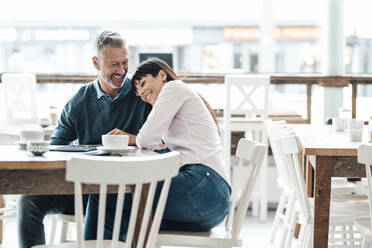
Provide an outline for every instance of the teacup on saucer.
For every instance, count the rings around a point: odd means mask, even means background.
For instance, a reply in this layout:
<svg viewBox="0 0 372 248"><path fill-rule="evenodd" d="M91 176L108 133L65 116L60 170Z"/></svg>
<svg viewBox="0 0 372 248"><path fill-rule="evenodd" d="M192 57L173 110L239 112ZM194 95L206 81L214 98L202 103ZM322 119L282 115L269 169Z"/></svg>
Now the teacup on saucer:
<svg viewBox="0 0 372 248"><path fill-rule="evenodd" d="M44 135L45 135L44 131L40 130L22 130L20 133L20 140L27 143L29 141L43 141L44 139Z"/></svg>
<svg viewBox="0 0 372 248"><path fill-rule="evenodd" d="M26 150L27 148L27 142L23 141L16 141L14 142L18 148L22 150Z"/></svg>
<svg viewBox="0 0 372 248"><path fill-rule="evenodd" d="M104 148L109 149L124 149L127 147L128 147L129 140L129 136L127 135L102 135L102 143Z"/></svg>

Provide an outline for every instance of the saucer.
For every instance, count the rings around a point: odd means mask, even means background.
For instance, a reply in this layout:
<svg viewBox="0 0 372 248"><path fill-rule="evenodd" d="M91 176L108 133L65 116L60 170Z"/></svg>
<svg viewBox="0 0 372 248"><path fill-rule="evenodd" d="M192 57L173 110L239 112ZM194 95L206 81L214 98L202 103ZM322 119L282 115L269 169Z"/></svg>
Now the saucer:
<svg viewBox="0 0 372 248"><path fill-rule="evenodd" d="M119 149L113 148L108 148L103 146L99 146L98 148L97 146L97 150L104 152L110 152L108 153L115 152L121 152L135 149L135 147L133 146L128 146L124 148L117 148Z"/></svg>
<svg viewBox="0 0 372 248"><path fill-rule="evenodd" d="M16 144L18 148L22 150L26 150L27 148L27 141L15 141L14 143Z"/></svg>

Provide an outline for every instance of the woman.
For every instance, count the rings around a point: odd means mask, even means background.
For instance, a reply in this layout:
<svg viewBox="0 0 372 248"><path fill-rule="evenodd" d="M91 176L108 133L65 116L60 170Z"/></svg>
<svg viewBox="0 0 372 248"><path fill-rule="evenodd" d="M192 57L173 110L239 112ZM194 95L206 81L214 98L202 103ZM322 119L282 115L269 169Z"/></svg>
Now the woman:
<svg viewBox="0 0 372 248"><path fill-rule="evenodd" d="M153 58L143 62L137 69L131 81L136 88L137 93L143 101L150 103L153 107L145 123L140 130L137 136L128 133L132 142L136 141L138 147L156 150L167 148L180 152L181 156L180 173L173 178L171 184L160 230L207 231L222 222L228 212L231 190L223 162L223 152L220 142L217 125L202 98L178 78L174 71L163 60ZM86 238L95 238L96 219L98 200L96 196L91 196L88 203L87 216ZM130 209L130 203L128 208L123 211L122 234L125 235ZM107 214L113 220L115 209L116 199L112 199L107 207ZM111 238L112 225L106 223L105 238ZM159 197L159 186L156 197Z"/></svg>

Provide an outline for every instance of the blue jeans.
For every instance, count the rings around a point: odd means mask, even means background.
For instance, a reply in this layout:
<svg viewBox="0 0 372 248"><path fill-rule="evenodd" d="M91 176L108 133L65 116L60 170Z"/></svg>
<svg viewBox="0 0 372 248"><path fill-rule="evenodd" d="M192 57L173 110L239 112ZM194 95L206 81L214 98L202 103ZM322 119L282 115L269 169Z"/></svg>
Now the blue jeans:
<svg viewBox="0 0 372 248"><path fill-rule="evenodd" d="M202 164L188 165L182 167L178 175L172 179L167 201L160 229L163 230L198 231L205 231L209 230L223 221L228 212L231 192L230 187L221 176L212 169ZM96 195L90 195L87 208L85 228L85 239L96 239L96 235L99 197ZM104 239L112 239L112 234L116 203L116 194L106 196L107 197ZM126 194L122 219L120 237L124 238L127 231L132 199L131 194ZM159 183L157 189L155 197L155 207L159 197L162 183Z"/></svg>
<svg viewBox="0 0 372 248"><path fill-rule="evenodd" d="M58 213L67 214L74 214L74 195L33 195L29 196L21 196L18 202L18 229L19 247L24 248L29 248L35 245L45 244L45 235L43 221L45 216L49 214L54 214ZM84 201L84 205L86 205L88 198L88 194L83 196Z"/></svg>

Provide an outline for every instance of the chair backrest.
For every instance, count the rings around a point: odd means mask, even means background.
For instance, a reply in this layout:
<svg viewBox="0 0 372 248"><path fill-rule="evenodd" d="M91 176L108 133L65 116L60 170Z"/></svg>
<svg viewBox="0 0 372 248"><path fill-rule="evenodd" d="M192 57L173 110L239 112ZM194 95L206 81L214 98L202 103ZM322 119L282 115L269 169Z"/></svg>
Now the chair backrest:
<svg viewBox="0 0 372 248"><path fill-rule="evenodd" d="M284 167L283 163L283 159L279 140L280 135L278 134L284 132L287 128L287 123L284 121L272 121L271 119L267 119L264 123L267 135L269 141L273 156L276 166L279 178L284 181L283 169Z"/></svg>
<svg viewBox="0 0 372 248"><path fill-rule="evenodd" d="M97 247L102 247L103 241L105 211L106 203L107 185L119 185L113 233L112 247L117 247L119 243L119 235L126 185L135 185L131 212L126 239L126 247L131 247L133 237L143 184L150 183L149 191L139 235L137 247L144 247L144 241L154 198L157 183L164 180L163 186L153 219L146 247L154 247L161 221L169 189L171 178L178 174L180 157L178 152L172 152L168 153L146 157L88 157L88 156L73 158L67 162L66 173L66 180L74 182L75 192L75 217L77 225L77 238L79 247L84 247L83 230L83 223L82 184L100 184L99 209L97 231Z"/></svg>
<svg viewBox="0 0 372 248"><path fill-rule="evenodd" d="M250 74L227 74L224 81L225 91L225 101L223 123L223 129L225 153L225 160L226 166L230 167L231 163L231 127L231 116L235 114L243 115L245 117L254 119L261 121L267 119L268 111L268 94L270 82L270 75ZM264 131L263 125L257 124L255 129L252 133L252 139L257 140L266 144L266 134Z"/></svg>
<svg viewBox="0 0 372 248"><path fill-rule="evenodd" d="M366 169L367 189L367 193L369 202L370 218L372 218L372 178L371 174L372 158L372 145L367 144L363 144L358 147L358 162L364 164L365 164ZM370 228L372 229L372 221L369 223L371 224Z"/></svg>
<svg viewBox="0 0 372 248"><path fill-rule="evenodd" d="M286 166L289 174L289 178L291 181L296 194L296 200L298 203L300 210L300 217L303 218L308 219L312 218L311 210L306 188L305 178L301 164L302 146L298 137L294 135L289 136L284 136L280 139L284 155L285 161Z"/></svg>
<svg viewBox="0 0 372 248"><path fill-rule="evenodd" d="M32 73L3 73L1 77L2 82L4 87L4 95L6 106L6 112L8 117L11 122L16 123L36 123L38 118L38 112L36 84L36 75Z"/></svg>
<svg viewBox="0 0 372 248"><path fill-rule="evenodd" d="M280 140L282 136L295 135L294 131L288 127L285 121L273 121L269 119L265 121L265 126L268 136L275 163L277 168L278 176L279 179L282 184L281 186L286 187L287 190L293 188L292 182L289 178L289 172L285 163L285 158L281 142Z"/></svg>
<svg viewBox="0 0 372 248"><path fill-rule="evenodd" d="M267 146L263 144L243 138L241 138L238 143L236 153L236 155L239 159L239 163L237 169L240 171L236 174L240 176L235 183L239 185L233 189L230 206L229 213L226 222L226 230L231 231L232 237L233 239L237 239L241 230L244 219L249 205L256 180L258 178L259 172L263 162L267 148ZM238 188L242 189L242 195L239 201L238 206L236 211L235 207L239 198L237 190ZM244 166L248 166L248 170L243 171L242 168Z"/></svg>
<svg viewBox="0 0 372 248"><path fill-rule="evenodd" d="M242 114L246 117L255 117L259 114L263 119L267 119L268 107L268 94L270 82L270 75L248 74L229 74L225 75L225 79L224 83L225 85L226 101L224 111L224 116L229 118L233 114Z"/></svg>

